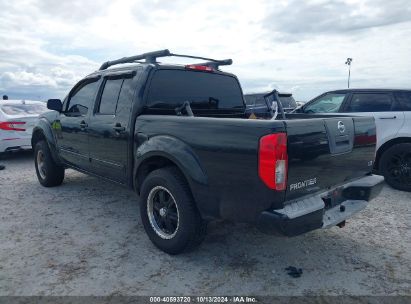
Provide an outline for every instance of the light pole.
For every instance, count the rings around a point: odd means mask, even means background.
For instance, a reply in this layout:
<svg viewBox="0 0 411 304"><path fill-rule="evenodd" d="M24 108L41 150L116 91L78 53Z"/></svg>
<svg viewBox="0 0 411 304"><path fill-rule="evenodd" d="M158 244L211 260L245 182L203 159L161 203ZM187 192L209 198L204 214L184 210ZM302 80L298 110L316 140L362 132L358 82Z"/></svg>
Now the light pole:
<svg viewBox="0 0 411 304"><path fill-rule="evenodd" d="M348 89L350 86L350 73L351 63L353 59L351 58L347 58L346 63L345 61L346 66L347 64L349 69L348 78Z"/></svg>

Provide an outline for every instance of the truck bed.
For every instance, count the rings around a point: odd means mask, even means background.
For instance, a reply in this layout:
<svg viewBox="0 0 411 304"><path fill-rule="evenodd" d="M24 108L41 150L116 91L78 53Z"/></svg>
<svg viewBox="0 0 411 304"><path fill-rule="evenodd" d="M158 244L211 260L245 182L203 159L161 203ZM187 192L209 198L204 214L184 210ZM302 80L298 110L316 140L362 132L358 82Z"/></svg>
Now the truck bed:
<svg viewBox="0 0 411 304"><path fill-rule="evenodd" d="M137 118L135 130L141 135L142 141L159 141L168 148L171 154L184 150L194 157L193 163L185 162L178 163L183 172L199 165L198 179L188 179L198 207L205 218L215 218L234 219L238 221L255 221L262 211L272 209L281 209L287 204L305 196L323 192L336 186L365 176L371 172L375 148L375 125L372 118L355 117L323 117L319 116L301 119L289 114L286 120L260 120L233 118L192 117L161 115L141 115ZM260 137L281 132L287 133L287 149L289 161L287 187L285 191L275 191L269 188L263 183L258 174L259 166L258 154ZM334 147L336 139L339 140L336 127L339 121L343 121L347 126L346 137ZM141 150L145 142L137 142L136 150ZM206 180L199 177L205 175Z"/></svg>

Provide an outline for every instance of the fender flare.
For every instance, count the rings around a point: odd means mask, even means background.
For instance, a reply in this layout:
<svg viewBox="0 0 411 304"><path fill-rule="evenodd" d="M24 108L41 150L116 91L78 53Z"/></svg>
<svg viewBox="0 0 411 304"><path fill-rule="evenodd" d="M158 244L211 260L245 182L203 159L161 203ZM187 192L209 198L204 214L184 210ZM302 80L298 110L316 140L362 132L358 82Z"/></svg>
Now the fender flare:
<svg viewBox="0 0 411 304"><path fill-rule="evenodd" d="M31 141L31 143L34 150L35 144L38 140L39 136L44 137L48 145L52 156L54 161L59 165L63 165L58 153L55 135L49 122L44 118L40 118L40 119L36 125L33 129Z"/></svg>
<svg viewBox="0 0 411 304"><path fill-rule="evenodd" d="M144 162L150 158L155 157L162 157L167 159L176 165L184 175L189 184L191 189L198 187L208 187L208 177L199 160L192 148L182 141L174 137L165 135L159 135L150 138L145 141L136 149L135 156L135 164L133 172L134 182L139 169ZM138 185L134 185L134 189L138 190Z"/></svg>

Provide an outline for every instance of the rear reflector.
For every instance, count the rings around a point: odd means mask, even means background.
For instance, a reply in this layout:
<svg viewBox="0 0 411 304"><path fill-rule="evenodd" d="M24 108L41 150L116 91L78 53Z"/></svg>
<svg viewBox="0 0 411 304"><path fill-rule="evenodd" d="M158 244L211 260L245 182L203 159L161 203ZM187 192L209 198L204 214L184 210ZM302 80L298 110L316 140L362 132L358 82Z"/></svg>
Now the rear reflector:
<svg viewBox="0 0 411 304"><path fill-rule="evenodd" d="M23 131L27 130L24 128L20 128L26 123L24 122L0 122L0 130L13 131Z"/></svg>
<svg viewBox="0 0 411 304"><path fill-rule="evenodd" d="M213 72L215 70L211 67L202 65L186 65L185 68L188 69L194 70L205 71Z"/></svg>
<svg viewBox="0 0 411 304"><path fill-rule="evenodd" d="M286 189L288 165L287 144L287 137L286 133L278 133L264 136L260 139L259 152L259 176L264 183L271 189L281 191Z"/></svg>

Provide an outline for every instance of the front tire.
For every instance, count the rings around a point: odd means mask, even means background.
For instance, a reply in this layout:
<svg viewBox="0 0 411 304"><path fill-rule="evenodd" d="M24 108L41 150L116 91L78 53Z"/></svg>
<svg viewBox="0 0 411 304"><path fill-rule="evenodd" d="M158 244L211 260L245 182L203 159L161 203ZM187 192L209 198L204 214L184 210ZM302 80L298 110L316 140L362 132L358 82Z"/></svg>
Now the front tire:
<svg viewBox="0 0 411 304"><path fill-rule="evenodd" d="M65 171L64 167L57 165L53 159L47 143L43 140L36 143L34 151L34 156L36 173L40 184L46 187L52 187L56 186L61 185L64 179L64 175Z"/></svg>
<svg viewBox="0 0 411 304"><path fill-rule="evenodd" d="M153 244L160 249L165 252L173 255L188 251L198 246L204 239L206 232L206 224L202 219L196 207L190 190L186 181L177 168L173 167L168 167L152 171L146 178L143 183L141 190L140 214L145 230Z"/></svg>
<svg viewBox="0 0 411 304"><path fill-rule="evenodd" d="M383 154L380 161L379 167L380 171L385 178L385 181L392 187L399 190L407 191L411 191L411 143L400 143L402 144L397 144L387 149Z"/></svg>

